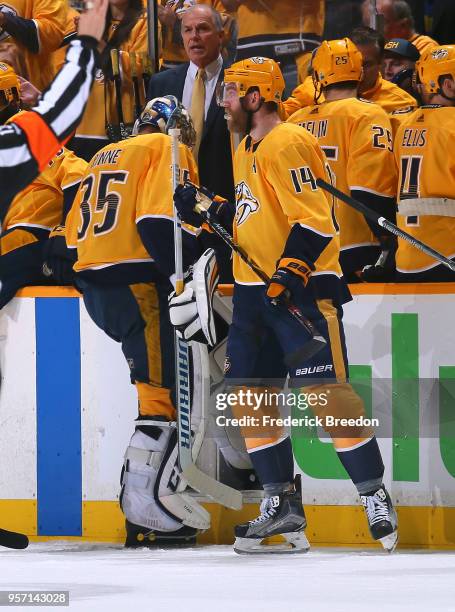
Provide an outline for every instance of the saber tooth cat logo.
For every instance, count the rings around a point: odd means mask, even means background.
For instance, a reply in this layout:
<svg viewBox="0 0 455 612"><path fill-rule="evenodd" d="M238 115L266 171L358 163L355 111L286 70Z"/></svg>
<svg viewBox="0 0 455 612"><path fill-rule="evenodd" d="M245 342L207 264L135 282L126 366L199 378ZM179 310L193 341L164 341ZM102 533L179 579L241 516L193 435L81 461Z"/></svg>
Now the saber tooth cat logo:
<svg viewBox="0 0 455 612"><path fill-rule="evenodd" d="M236 201L236 222L238 226L245 222L250 215L251 214L256 212L259 208L259 202L253 195L248 185L242 180L236 187L235 191Z"/></svg>
<svg viewBox="0 0 455 612"><path fill-rule="evenodd" d="M0 4L0 12L1 12L12 15L13 16L18 16L18 15L17 11L13 8L9 6L4 4ZM2 41L10 37L10 34L4 30L0 27L0 41Z"/></svg>
<svg viewBox="0 0 455 612"><path fill-rule="evenodd" d="M438 49L434 51L433 51L431 55L432 58L436 60L438 60L445 59L449 54L447 50L445 49Z"/></svg>

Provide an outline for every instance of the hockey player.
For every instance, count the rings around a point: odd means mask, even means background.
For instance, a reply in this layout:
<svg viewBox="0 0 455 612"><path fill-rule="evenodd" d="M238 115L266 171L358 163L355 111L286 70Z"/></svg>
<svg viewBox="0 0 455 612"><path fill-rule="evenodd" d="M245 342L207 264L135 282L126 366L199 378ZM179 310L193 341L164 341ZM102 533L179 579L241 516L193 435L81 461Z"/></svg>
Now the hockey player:
<svg viewBox="0 0 455 612"><path fill-rule="evenodd" d="M79 23L79 38L70 44L66 58L66 63L36 107L30 111L22 114L9 125L0 128L0 219L1 221L13 197L24 188L44 169L46 165L68 139L80 120L93 82L96 48L103 31L108 0L90 0L91 8L82 14ZM0 100L0 108L6 103Z"/></svg>
<svg viewBox="0 0 455 612"><path fill-rule="evenodd" d="M315 136L325 153L336 186L344 192L348 193L391 221L395 221L395 199L397 176L392 147L392 130L390 121L384 110L377 105L358 98L358 88L363 74L361 54L349 38L339 40L325 41L315 52L312 60L314 84L317 93L323 92L325 102L304 108L292 115L288 121L303 126ZM366 266L371 267L382 256L373 272L380 272L381 281L392 280L394 273L394 256L397 241L391 236L386 234L375 224L369 225L363 215L343 203L337 203L336 213L340 234L340 263L347 282L358 282L363 276L362 270ZM363 280L373 280L374 274L368 269Z"/></svg>
<svg viewBox="0 0 455 612"><path fill-rule="evenodd" d="M229 331L225 367L226 381L236 390L238 399L233 416L253 413L260 419L262 411L277 415L273 407L261 405L257 412L241 405L239 386L267 388L272 380L283 380L289 372L293 387L317 394L320 401L313 408L332 437L338 456L357 488L366 511L372 536L391 551L396 543L396 515L382 481L384 468L377 442L372 431L362 428L335 428L328 416L361 417L364 413L363 404L348 382L346 350L342 322L342 304L351 299L338 264L339 242L332 206L315 182L318 177L327 179L324 155L313 135L297 126L279 121L278 106L285 85L278 65L271 59L256 57L235 64L225 72L224 101L230 131L248 134L236 150L234 161L236 188L236 211L233 221L233 234L236 241L271 279L266 286L238 255L234 254L234 274L233 321ZM278 427L252 427L247 432L246 444L254 467L265 492L260 517L236 528L236 552L259 552L308 551L309 545L304 533L306 522L298 479L294 482L292 449L289 435ZM302 360L298 356L308 337L281 304L289 299L311 320L326 340L326 347L310 359ZM193 225L199 222L193 209L196 195L193 186L177 187L175 202L182 218ZM208 211L226 226L229 215L229 205L214 201ZM281 533L291 546L263 547L262 539ZM283 354L296 356L291 367L284 364Z"/></svg>
<svg viewBox="0 0 455 612"><path fill-rule="evenodd" d="M446 45L427 51L415 65L425 105L403 118L395 138L395 156L399 173L399 188L397 224L409 234L425 242L448 258L455 258L455 249L453 238L455 231L455 165L450 152L455 134L455 45ZM398 280L411 282L432 281L455 281L454 273L399 238L396 259Z"/></svg>
<svg viewBox="0 0 455 612"><path fill-rule="evenodd" d="M171 140L166 131L175 124L181 128L183 143L194 145L194 130L188 114L173 96L151 99L135 125L133 138L105 146L91 160L68 218L66 231L68 246L77 248L76 283L82 289L85 306L93 321L109 336L121 344L138 397L139 414L135 430L125 455L120 502L126 518L127 545L184 543L194 541L197 529L207 529L209 524L207 512L183 493L176 461L175 411L171 396L174 378L173 331L169 321L168 300L174 274L173 247L173 216L171 178ZM180 166L182 175L197 181L196 165L189 148L180 144ZM194 261L196 245L194 232L186 228L183 238L185 270Z"/></svg>
<svg viewBox="0 0 455 612"><path fill-rule="evenodd" d="M363 76L359 86L359 96L379 105L388 113L398 110L416 106L416 101L411 95L393 83L385 80L380 73L384 50L384 39L378 32L366 27L359 27L351 33L350 38L361 52L363 61ZM300 108L319 102L323 102L323 96L315 97L314 85L310 76L292 92L292 96L284 102L284 108L287 117Z"/></svg>

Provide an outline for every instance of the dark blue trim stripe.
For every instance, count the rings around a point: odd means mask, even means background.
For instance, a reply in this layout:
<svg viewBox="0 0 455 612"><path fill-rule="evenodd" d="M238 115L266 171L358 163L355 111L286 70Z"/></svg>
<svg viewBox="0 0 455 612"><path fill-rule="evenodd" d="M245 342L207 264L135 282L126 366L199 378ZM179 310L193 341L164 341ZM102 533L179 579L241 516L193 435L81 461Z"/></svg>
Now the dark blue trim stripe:
<svg viewBox="0 0 455 612"><path fill-rule="evenodd" d="M82 479L81 456L81 379L79 298L35 298L36 340L36 395L37 417L37 481L38 535L82 536Z"/></svg>

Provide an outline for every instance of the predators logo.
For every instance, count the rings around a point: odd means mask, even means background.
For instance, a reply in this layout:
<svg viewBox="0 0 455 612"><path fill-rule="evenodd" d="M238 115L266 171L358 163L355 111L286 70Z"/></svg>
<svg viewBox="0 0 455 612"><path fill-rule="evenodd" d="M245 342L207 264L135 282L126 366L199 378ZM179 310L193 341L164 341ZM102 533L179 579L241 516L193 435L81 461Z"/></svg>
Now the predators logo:
<svg viewBox="0 0 455 612"><path fill-rule="evenodd" d="M243 180L240 183L236 185L235 193L236 199L236 224L239 226L246 221L250 214L257 212L259 208L259 202L253 195L248 185Z"/></svg>
<svg viewBox="0 0 455 612"><path fill-rule="evenodd" d="M447 50L445 49L437 49L431 53L431 57L436 60L441 60L446 58L449 54Z"/></svg>

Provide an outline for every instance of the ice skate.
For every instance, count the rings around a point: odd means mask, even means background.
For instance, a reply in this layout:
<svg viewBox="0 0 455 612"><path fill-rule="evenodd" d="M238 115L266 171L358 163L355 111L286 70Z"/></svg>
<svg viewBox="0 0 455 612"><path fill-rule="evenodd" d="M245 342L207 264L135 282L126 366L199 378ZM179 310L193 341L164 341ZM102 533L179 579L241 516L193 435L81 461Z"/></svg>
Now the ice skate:
<svg viewBox="0 0 455 612"><path fill-rule="evenodd" d="M234 551L241 554L300 553L309 551L310 546L304 532L306 521L304 510L302 504L300 475L295 478L295 491L287 492L264 499L261 504L259 516L253 520L235 527L235 536ZM263 539L277 535L282 535L287 542L276 544L262 544Z"/></svg>
<svg viewBox="0 0 455 612"><path fill-rule="evenodd" d="M398 542L397 523L397 516L390 497L384 486L381 486L378 490L369 494L360 496L367 516L370 532L374 540L380 541L382 545L387 552L393 552Z"/></svg>

